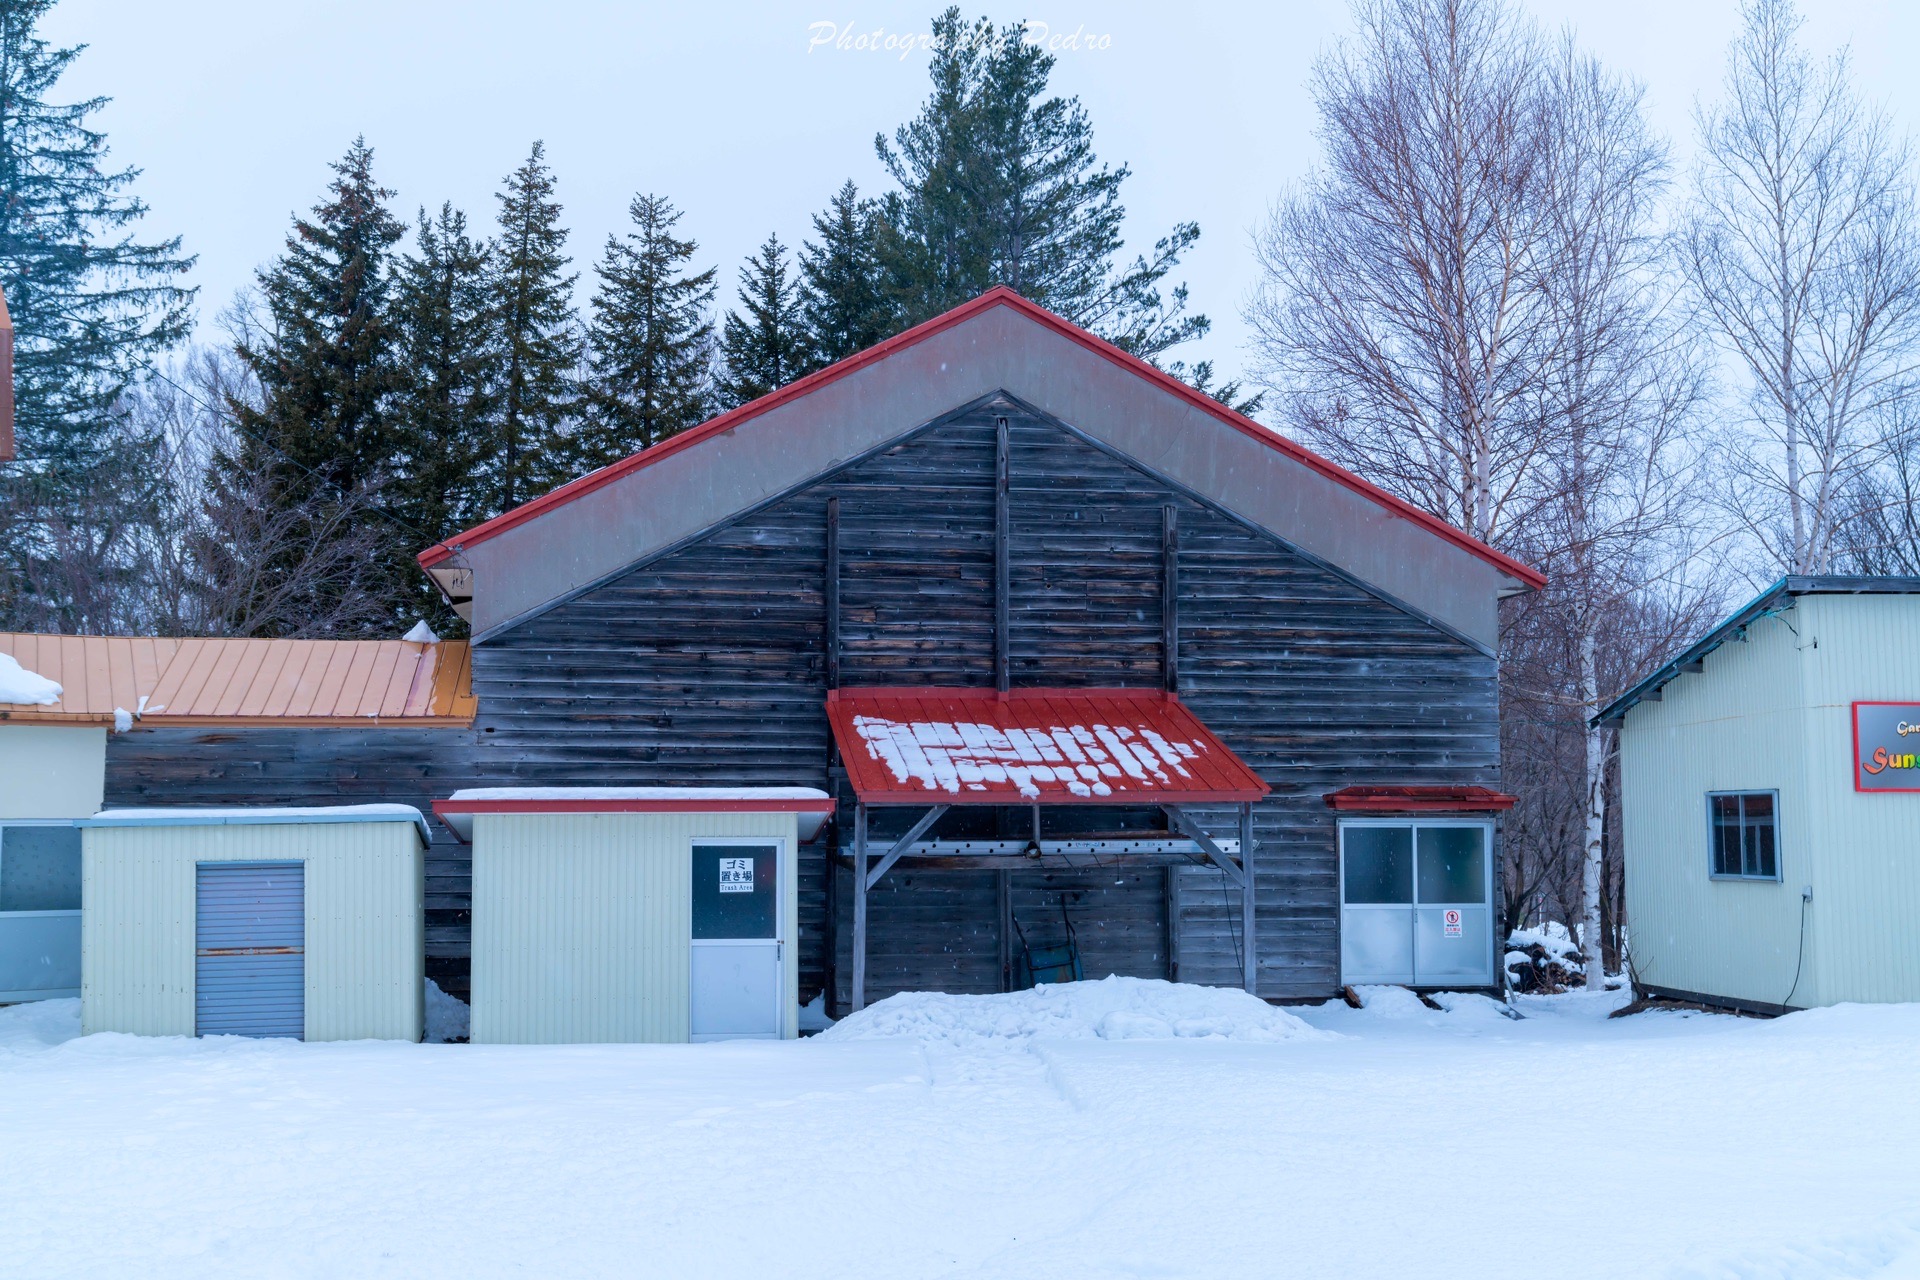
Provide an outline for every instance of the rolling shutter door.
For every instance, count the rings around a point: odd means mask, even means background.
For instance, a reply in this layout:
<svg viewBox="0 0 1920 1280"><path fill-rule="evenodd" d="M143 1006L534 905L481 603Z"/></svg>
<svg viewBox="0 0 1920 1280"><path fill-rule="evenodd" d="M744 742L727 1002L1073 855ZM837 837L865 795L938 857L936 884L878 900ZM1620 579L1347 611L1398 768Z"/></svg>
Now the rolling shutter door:
<svg viewBox="0 0 1920 1280"><path fill-rule="evenodd" d="M196 910L196 1034L304 1038L304 866L297 863L211 863L197 867Z"/></svg>

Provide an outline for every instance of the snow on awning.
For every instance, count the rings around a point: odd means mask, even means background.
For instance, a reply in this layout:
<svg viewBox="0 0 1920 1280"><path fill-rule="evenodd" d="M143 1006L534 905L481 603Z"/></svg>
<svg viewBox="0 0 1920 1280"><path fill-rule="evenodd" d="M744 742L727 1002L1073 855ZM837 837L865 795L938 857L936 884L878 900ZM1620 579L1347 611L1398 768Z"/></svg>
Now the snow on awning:
<svg viewBox="0 0 1920 1280"><path fill-rule="evenodd" d="M864 688L830 692L827 705L829 721L856 793L867 804L1190 804L1247 802L1262 798L1270 788L1175 696L1156 691L1031 688L1014 690Z"/></svg>

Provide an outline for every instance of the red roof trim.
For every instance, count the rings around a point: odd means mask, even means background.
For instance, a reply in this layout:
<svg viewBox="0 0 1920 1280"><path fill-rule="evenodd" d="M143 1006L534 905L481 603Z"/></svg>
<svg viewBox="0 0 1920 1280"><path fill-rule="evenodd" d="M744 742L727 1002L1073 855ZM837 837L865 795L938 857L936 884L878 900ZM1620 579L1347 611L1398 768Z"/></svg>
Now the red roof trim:
<svg viewBox="0 0 1920 1280"><path fill-rule="evenodd" d="M1324 800L1329 807L1339 812L1382 813L1434 812L1503 812L1511 809L1517 801L1517 797L1480 786L1409 786L1387 787L1352 786L1326 794Z"/></svg>
<svg viewBox="0 0 1920 1280"><path fill-rule="evenodd" d="M665 800L607 799L542 799L436 800L431 804L435 816L487 814L564 813L807 813L828 814L834 811L834 801L825 797L816 799L720 800L679 799Z"/></svg>
<svg viewBox="0 0 1920 1280"><path fill-rule="evenodd" d="M1151 382L1211 416L1422 527L1538 590L1547 583L1544 575L1296 443L1268 429L1149 364L999 285L974 299L876 345L620 461L582 477L421 552L417 559L423 568L432 568L477 542L488 540L550 509L572 501L642 467L651 465L959 324L995 306L1005 306Z"/></svg>

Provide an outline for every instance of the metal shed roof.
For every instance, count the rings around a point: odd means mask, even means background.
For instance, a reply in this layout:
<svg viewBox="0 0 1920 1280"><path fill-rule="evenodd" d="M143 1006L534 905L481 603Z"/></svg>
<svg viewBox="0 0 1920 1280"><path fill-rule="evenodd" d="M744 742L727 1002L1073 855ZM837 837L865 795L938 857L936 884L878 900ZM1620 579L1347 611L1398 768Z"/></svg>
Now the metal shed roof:
<svg viewBox="0 0 1920 1280"><path fill-rule="evenodd" d="M83 827L303 825L407 822L415 827L423 843L431 843L431 832L423 815L413 806L385 803L377 804L314 807L206 807L106 809L76 824Z"/></svg>
<svg viewBox="0 0 1920 1280"><path fill-rule="evenodd" d="M827 716L856 793L867 804L1170 804L1247 802L1266 796L1269 786L1173 695L1151 690L1027 688L1003 692L962 688L869 688L840 690L828 695Z"/></svg>
<svg viewBox="0 0 1920 1280"><path fill-rule="evenodd" d="M464 789L432 804L433 811L462 842L471 840L474 815L486 814L789 813L808 816L801 824L801 839L810 840L834 809L834 801L822 790L804 787L498 787Z"/></svg>
<svg viewBox="0 0 1920 1280"><path fill-rule="evenodd" d="M35 723L111 723L118 708L151 725L235 724L323 726L349 724L466 725L476 713L467 642L351 641L232 638L99 637L0 632L0 651L62 687L61 700L50 705L0 704L0 721Z"/></svg>
<svg viewBox="0 0 1920 1280"><path fill-rule="evenodd" d="M1665 686L1681 675L1704 671L1704 658L1728 642L1744 639L1748 627L1760 619L1790 609L1797 597L1805 595L1920 594L1920 578L1888 576L1810 575L1789 575L1781 578L1679 655L1606 705L1590 723L1614 727L1622 725L1628 711L1643 701L1658 701Z"/></svg>

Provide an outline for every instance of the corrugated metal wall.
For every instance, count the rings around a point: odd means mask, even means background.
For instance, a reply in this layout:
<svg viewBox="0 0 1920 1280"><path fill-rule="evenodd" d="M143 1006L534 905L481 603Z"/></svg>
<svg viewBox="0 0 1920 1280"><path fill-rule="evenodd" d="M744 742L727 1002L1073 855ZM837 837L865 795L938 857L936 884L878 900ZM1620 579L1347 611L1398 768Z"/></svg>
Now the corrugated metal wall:
<svg viewBox="0 0 1920 1280"><path fill-rule="evenodd" d="M1806 969L1816 978L1812 988L1796 995L1793 1004L1920 1000L1920 813L1920 794L1861 793L1854 790L1852 702L1920 699L1920 598L1900 595L1802 597L1795 612L1808 705L1807 776L1817 828L1811 873L1805 878L1788 877L1787 890L1796 899L1802 884L1812 884L1815 896L1808 909Z"/></svg>
<svg viewBox="0 0 1920 1280"><path fill-rule="evenodd" d="M1660 987L1775 1005L1809 1006L1839 1002L1920 1000L1920 813L1920 795L1857 793L1853 787L1852 702L1920 698L1920 598L1894 595L1800 596L1792 610L1754 623L1746 641L1730 643L1706 657L1704 673L1683 675L1665 687L1663 702L1641 704L1630 713L1622 740L1625 845L1632 958L1639 980ZM1778 789L1780 796L1779 882L1708 878L1707 791ZM1802 886L1812 886L1814 899L1802 910Z"/></svg>
<svg viewBox="0 0 1920 1280"><path fill-rule="evenodd" d="M411 822L93 827L84 830L82 1030L181 1036L194 1034L196 867L200 862L285 860L305 863L305 1039L312 1040L375 1038L418 1040L423 1030L422 895L424 861L417 830Z"/></svg>
<svg viewBox="0 0 1920 1280"><path fill-rule="evenodd" d="M517 814L475 816L473 856L472 1040L476 1043L546 1043L685 1042L688 1038L691 929L691 846L694 838L783 838L781 906L787 1036L797 1035L797 820L789 814Z"/></svg>
<svg viewBox="0 0 1920 1280"><path fill-rule="evenodd" d="M1631 961L1638 980L1659 987L1770 1004L1782 1003L1794 985L1800 914L1799 888L1807 875L1814 824L1807 795L1805 700L1797 637L1785 618L1771 617L1754 623L1746 641L1727 644L1706 657L1704 674L1683 675L1666 686L1662 701L1642 704L1630 712L1621 739L1623 822ZM1777 790L1780 794L1780 883L1709 879L1708 791ZM1796 1004L1804 998L1808 976L1803 974Z"/></svg>

